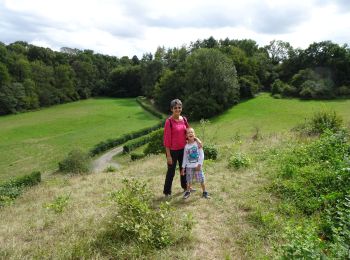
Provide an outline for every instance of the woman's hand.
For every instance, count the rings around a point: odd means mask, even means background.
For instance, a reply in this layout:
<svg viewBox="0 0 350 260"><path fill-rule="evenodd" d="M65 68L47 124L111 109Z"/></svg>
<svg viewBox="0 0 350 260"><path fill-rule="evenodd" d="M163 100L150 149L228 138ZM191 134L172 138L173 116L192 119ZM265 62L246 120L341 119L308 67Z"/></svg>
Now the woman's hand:
<svg viewBox="0 0 350 260"><path fill-rule="evenodd" d="M183 167L180 174L183 176L185 175L185 169Z"/></svg>
<svg viewBox="0 0 350 260"><path fill-rule="evenodd" d="M168 165L172 165L173 163L172 157L170 155L168 156L167 157L167 163Z"/></svg>
<svg viewBox="0 0 350 260"><path fill-rule="evenodd" d="M195 169L195 171L200 171L201 169L201 165L199 163Z"/></svg>
<svg viewBox="0 0 350 260"><path fill-rule="evenodd" d="M203 147L203 145L200 139L196 137L195 136L195 140L197 143L199 148L202 149Z"/></svg>

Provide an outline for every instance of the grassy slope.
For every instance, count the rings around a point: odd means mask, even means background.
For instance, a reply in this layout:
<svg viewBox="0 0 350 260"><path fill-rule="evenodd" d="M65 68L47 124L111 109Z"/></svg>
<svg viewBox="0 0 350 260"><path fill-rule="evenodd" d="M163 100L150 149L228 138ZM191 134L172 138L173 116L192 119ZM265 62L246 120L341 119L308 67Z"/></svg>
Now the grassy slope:
<svg viewBox="0 0 350 260"><path fill-rule="evenodd" d="M278 147L285 142L291 142L293 136L287 133L270 135L266 133L286 131L305 117L324 102L302 102L295 100L274 100L264 94L257 98L238 105L223 115L213 119L206 132L207 139L214 139L218 144L220 155L216 162L205 161L205 169L208 189L212 196L211 200L200 199L200 192L195 193L186 201L182 200L178 176L174 178L173 189L174 196L170 203L175 209L174 214L180 216L184 213L191 213L196 221L191 242L177 245L155 253L149 258L156 259L251 259L274 258L273 246L279 243L279 235L284 223L274 212L278 212L278 204L275 198L265 189L270 181L264 155L275 146L274 155L278 151ZM108 192L121 188L121 179L135 177L149 184L155 195L155 202L158 203L163 200L162 189L164 179L165 165L164 155L158 155L125 165L114 173L105 173L67 178L59 176L53 176L37 187L31 189L12 206L7 207L0 211L1 222L0 227L0 257L17 259L25 257L62 259L84 257L98 259L111 258L95 248L91 244L104 229L104 224L115 211L115 206L108 203ZM248 169L236 170L227 167L228 158L234 151L245 151L252 159L253 163ZM42 206L53 201L56 196L71 194L68 205L63 213L57 215ZM328 103L349 121L349 100ZM254 141L250 138L254 124L262 129L263 140ZM299 118L289 113L291 107L298 107ZM230 140L236 131L247 136ZM265 122L273 122L278 125L270 125ZM276 103L281 107L274 109ZM248 128L248 131L238 130ZM271 110L277 111L271 114ZM253 107L257 110L252 112Z"/></svg>
<svg viewBox="0 0 350 260"><path fill-rule="evenodd" d="M100 99L91 99L47 108L39 111L0 117L0 181L9 178L9 177L28 173L34 170L39 170L43 172L54 170L57 166L57 162L64 158L70 150L78 148L87 151L96 144L109 138L115 138L127 132L133 131L153 125L158 121L152 115L145 111L136 103L134 99L112 99L102 98Z"/></svg>
<svg viewBox="0 0 350 260"><path fill-rule="evenodd" d="M269 133L285 131L290 129L297 124L304 122L305 118L322 109L333 109L343 117L345 121L350 122L350 100L305 101L296 99L274 99L266 93L262 93L259 97L245 101L227 111L221 115L211 119L212 127L209 127L209 135L217 136L216 142L223 143L230 141L237 133L244 136L252 136L257 127L263 133Z"/></svg>

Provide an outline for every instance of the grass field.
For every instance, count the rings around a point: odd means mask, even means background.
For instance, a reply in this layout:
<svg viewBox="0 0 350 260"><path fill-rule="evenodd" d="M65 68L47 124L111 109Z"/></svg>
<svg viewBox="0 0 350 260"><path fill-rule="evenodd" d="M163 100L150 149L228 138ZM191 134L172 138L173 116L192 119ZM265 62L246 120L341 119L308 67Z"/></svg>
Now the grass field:
<svg viewBox="0 0 350 260"><path fill-rule="evenodd" d="M86 152L96 144L109 138L115 138L125 133L151 126L157 123L158 119L146 112L136 103L134 99L115 99L101 98L99 99L92 99L46 108L39 111L0 117L0 181L7 179L10 177L29 173L36 169L42 172L52 171L56 168L58 161L65 157L70 150L79 148Z"/></svg>
<svg viewBox="0 0 350 260"><path fill-rule="evenodd" d="M143 259L276 259L278 255L274 248L284 242L281 236L287 218L281 214L281 205L278 199L271 194L268 188L272 180L269 160L274 160L281 148L295 141L299 137L287 131L315 112L324 108L336 110L348 125L350 117L350 100L323 101L275 100L265 93L256 98L242 103L217 117L212 119L205 129L205 137L201 135L201 129L198 123L194 123L199 137L206 140L214 140L219 150L218 161L205 161L204 166L208 191L212 198L207 200L201 198L199 188L188 200L183 200L177 173L173 183L173 196L168 202L173 208L172 214L179 218L189 212L193 217L195 224L189 241L180 242L164 249L152 252ZM59 175L53 175L28 191L11 205L4 207L0 212L0 258L11 259L33 258L38 259L115 259L108 250L101 250L97 245L105 242L106 237L100 236L108 232L108 224L113 220L118 207L110 201L110 193L121 188L123 179L133 177L147 184L154 194L153 199L156 208L160 202L165 201L162 192L166 168L164 153L144 158L139 161L132 162L124 155L121 159L122 167L113 172L70 177ZM243 152L251 158L251 165L247 168L235 169L228 167L228 159L234 152ZM251 139L256 127L260 129L262 137L256 140ZM62 212L56 213L46 205L62 206ZM59 205L59 198L67 198L66 203ZM107 238L107 242L113 243L113 237ZM124 259L132 259L134 255L129 255Z"/></svg>
<svg viewBox="0 0 350 260"><path fill-rule="evenodd" d="M350 100L340 100L306 101L295 99L275 99L266 93L262 93L256 98L241 102L239 105L233 107L217 117L210 119L210 123L207 128L207 136L216 143L225 143L233 140L237 135L244 136L253 136L258 128L261 134L269 134L289 130L309 117L316 112L324 109L336 111L344 120L348 125L350 121ZM197 129L198 134L200 134L200 129L198 124L193 124Z"/></svg>

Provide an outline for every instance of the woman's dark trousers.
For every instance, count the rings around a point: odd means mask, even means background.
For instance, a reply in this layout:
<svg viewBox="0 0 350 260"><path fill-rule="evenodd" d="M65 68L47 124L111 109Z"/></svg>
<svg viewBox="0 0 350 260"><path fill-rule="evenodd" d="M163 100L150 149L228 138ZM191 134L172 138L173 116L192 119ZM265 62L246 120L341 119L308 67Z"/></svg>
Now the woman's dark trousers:
<svg viewBox="0 0 350 260"><path fill-rule="evenodd" d="M168 167L165 180L163 193L166 195L170 195L172 191L172 184L175 173L177 162L179 163L179 167L181 172L183 159L184 150L182 149L180 150L170 150L170 152L172 159L172 164L167 166ZM184 176L180 175L181 187L185 190L187 187L186 178L185 174Z"/></svg>

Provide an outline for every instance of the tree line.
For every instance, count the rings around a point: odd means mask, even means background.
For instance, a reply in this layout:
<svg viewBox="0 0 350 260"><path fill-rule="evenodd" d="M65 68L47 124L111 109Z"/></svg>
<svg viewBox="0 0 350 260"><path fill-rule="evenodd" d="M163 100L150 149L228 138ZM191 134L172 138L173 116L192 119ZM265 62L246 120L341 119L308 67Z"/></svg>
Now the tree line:
<svg viewBox="0 0 350 260"><path fill-rule="evenodd" d="M295 49L287 42L273 40L269 45L260 48L254 40L248 39L240 40L230 39L218 40L210 37L207 39L195 41L186 46L172 48L158 47L155 53L144 53L140 60L136 55L131 58L124 56L119 58L95 53L91 50L82 50L65 47L58 51L36 46L22 41L18 41L7 45L0 42L0 114L10 114L73 101L94 96L133 97L142 95L154 100L156 106L163 112L168 112L170 99L179 98L184 102L185 114L194 119L207 118L220 113L245 98L251 98L260 91L270 91L276 97L290 96L304 98L331 98L350 95L350 51L347 45L340 45L327 41L312 44L306 49Z"/></svg>

